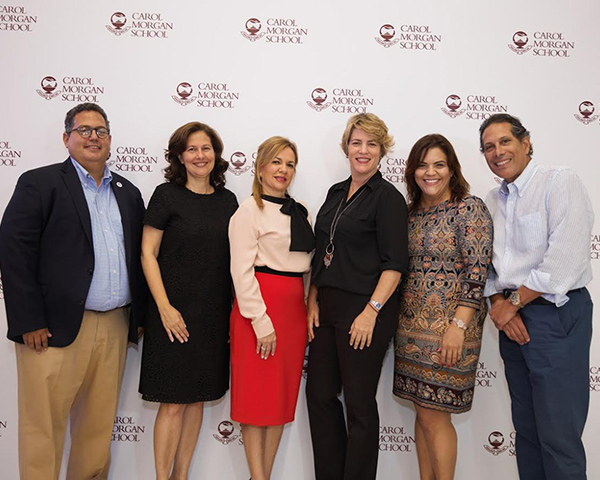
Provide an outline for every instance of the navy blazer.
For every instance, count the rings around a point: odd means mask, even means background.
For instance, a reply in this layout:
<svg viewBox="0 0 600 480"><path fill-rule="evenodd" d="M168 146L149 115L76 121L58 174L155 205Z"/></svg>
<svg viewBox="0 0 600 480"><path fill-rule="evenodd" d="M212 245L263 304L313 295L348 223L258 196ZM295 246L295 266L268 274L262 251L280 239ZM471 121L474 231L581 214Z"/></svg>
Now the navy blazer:
<svg viewBox="0 0 600 480"><path fill-rule="evenodd" d="M70 158L63 163L50 165L25 172L19 179L12 197L5 211L0 228L0 263L8 324L8 339L23 343L22 334L47 327L52 334L48 345L56 347L65 347L75 340L81 325L85 303L94 271L94 254L90 214L81 183ZM113 179L111 185L119 207L123 228L126 257L132 301L128 340L137 343L137 327L143 324L148 292L141 266L141 242L143 219L145 208L139 190L122 176L112 173Z"/></svg>

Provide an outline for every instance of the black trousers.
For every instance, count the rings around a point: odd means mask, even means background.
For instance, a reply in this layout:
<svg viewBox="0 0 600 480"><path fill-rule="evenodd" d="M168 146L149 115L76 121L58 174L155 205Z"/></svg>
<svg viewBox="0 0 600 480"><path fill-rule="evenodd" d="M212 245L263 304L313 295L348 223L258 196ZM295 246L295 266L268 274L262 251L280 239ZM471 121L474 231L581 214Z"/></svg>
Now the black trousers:
<svg viewBox="0 0 600 480"><path fill-rule="evenodd" d="M315 467L316 480L372 480L376 478L378 455L379 421L376 393L384 356L398 326L399 298L397 294L392 295L380 312L374 330L371 346L358 351L349 345L349 329L355 318L368 303L370 297L353 294L333 288L321 288L318 295L320 312L320 327L315 330L315 337L310 346L308 364L308 373L306 391ZM343 389L346 410L347 424L339 396Z"/></svg>

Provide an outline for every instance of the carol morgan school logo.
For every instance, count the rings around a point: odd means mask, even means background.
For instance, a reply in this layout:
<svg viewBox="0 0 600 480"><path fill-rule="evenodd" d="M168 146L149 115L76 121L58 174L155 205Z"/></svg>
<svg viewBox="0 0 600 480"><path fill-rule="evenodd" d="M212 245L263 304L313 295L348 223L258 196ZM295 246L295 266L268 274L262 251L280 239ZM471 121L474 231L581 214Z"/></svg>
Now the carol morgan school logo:
<svg viewBox="0 0 600 480"><path fill-rule="evenodd" d="M455 94L451 94L446 97L445 103L447 108L442 107L441 109L444 113L452 118L455 118L465 112L465 109L460 109L461 105L462 105L462 101L461 97Z"/></svg>
<svg viewBox="0 0 600 480"><path fill-rule="evenodd" d="M248 171L253 165L253 161L248 164L248 161L244 152L236 151L230 157L228 171L232 173L237 176L239 176Z"/></svg>
<svg viewBox="0 0 600 480"><path fill-rule="evenodd" d="M132 416L116 416L113 426L111 441L116 442L139 442L145 432L145 426L138 426Z"/></svg>
<svg viewBox="0 0 600 480"><path fill-rule="evenodd" d="M595 109L594 104L590 101L584 101L580 103L578 109L580 114L574 114L574 117L585 125L588 125L598 119L600 115L593 115Z"/></svg>
<svg viewBox="0 0 600 480"><path fill-rule="evenodd" d="M522 31L518 31L514 33L512 38L513 44L508 44L508 46L511 50L519 55L521 55L529 51L534 46L530 45L528 46L527 44L529 40L527 33Z"/></svg>
<svg viewBox="0 0 600 480"><path fill-rule="evenodd" d="M193 89L191 84L187 82L182 82L176 87L177 96L173 95L172 99L180 105L185 106L195 102L197 107L204 108L214 108L218 109L225 108L235 108L237 102L240 98L240 93L236 91L231 91L227 83L201 82L197 83L198 94L192 97Z"/></svg>
<svg viewBox="0 0 600 480"><path fill-rule="evenodd" d="M16 166L16 161L21 158L22 153L20 150L16 150L11 147L9 142L0 140L0 166Z"/></svg>
<svg viewBox="0 0 600 480"><path fill-rule="evenodd" d="M82 103L86 102L99 103L101 98L100 95L105 93L104 87L96 85L91 77L68 76L63 77L62 82L62 90L58 88L59 84L56 78L52 76L46 76L40 81L41 89L37 89L37 93L46 100L50 100L61 95L61 101Z"/></svg>
<svg viewBox="0 0 600 480"><path fill-rule="evenodd" d="M243 37L253 42L265 37L266 43L289 44L302 44L304 39L308 34L308 29L300 27L296 19L290 18L268 18L266 21L266 31L262 31L263 25L259 19L254 17L248 19L245 24L245 31L240 32Z"/></svg>
<svg viewBox="0 0 600 480"><path fill-rule="evenodd" d="M0 5L0 31L31 32L32 30L32 26L37 23L37 16L29 15L24 6L14 6Z"/></svg>
<svg viewBox="0 0 600 480"><path fill-rule="evenodd" d="M497 377L497 371L493 370L488 370L486 367L484 362L479 362L478 367L476 373L475 383L475 387L493 387L493 382Z"/></svg>
<svg viewBox="0 0 600 480"><path fill-rule="evenodd" d="M504 437L502 433L498 431L493 431L495 432L490 433L488 437L488 444L483 446L487 451L495 456L497 456L505 452L510 446L504 445L505 441Z"/></svg>
<svg viewBox="0 0 600 480"><path fill-rule="evenodd" d="M402 158L394 157L385 157L380 161L379 165L379 169L385 179L394 184L398 185L405 182L404 177L406 165L406 159Z"/></svg>
<svg viewBox="0 0 600 480"><path fill-rule="evenodd" d="M593 392L600 392L600 366L596 365L598 366L591 366L590 369L590 391Z"/></svg>
<svg viewBox="0 0 600 480"><path fill-rule="evenodd" d="M3 435L3 431L7 429L7 421L5 420L0 420L0 439Z"/></svg>
<svg viewBox="0 0 600 480"><path fill-rule="evenodd" d="M389 24L385 24L380 27L379 33L380 37L375 37L375 40L381 45L386 48L388 48L394 45L400 41L398 38L394 39L395 35L395 29L393 25Z"/></svg>
<svg viewBox="0 0 600 480"><path fill-rule="evenodd" d="M374 105L374 99L367 97L363 94L362 89L342 88L332 88L332 94L331 101L327 103L328 95L328 91L321 87L317 87L311 93L311 97L312 101L306 101L307 105L316 111L320 112L326 109L330 106L333 113L367 113L367 108Z"/></svg>
<svg viewBox="0 0 600 480"><path fill-rule="evenodd" d="M470 120L484 120L496 113L508 113L508 107L498 102L495 96L489 95L466 95L466 108L461 108L463 104L462 98L456 94L452 94L445 98L445 104L447 108L443 107L441 109L442 112L454 119L464 113L466 118Z"/></svg>
<svg viewBox="0 0 600 480"><path fill-rule="evenodd" d="M388 49L393 45L398 44L400 49L409 50L422 50L433 51L437 50L437 46L442 42L442 36L437 34L432 33L431 27L427 25L402 24L398 30L399 33L397 38L394 38L397 33L393 25L389 24L385 24L380 27L379 34L381 38L375 37L376 42Z"/></svg>
<svg viewBox="0 0 600 480"><path fill-rule="evenodd" d="M158 163L158 156L152 156L147 153L146 147L138 146L117 146L115 150L117 154L113 156L112 151L106 163L113 171L120 172L140 172L149 173L153 171L153 167Z"/></svg>
<svg viewBox="0 0 600 480"><path fill-rule="evenodd" d="M379 451L384 452L413 452L412 447L415 442L415 437L407 434L403 426L387 426L380 426L379 445Z"/></svg>
<svg viewBox="0 0 600 480"><path fill-rule="evenodd" d="M235 427L231 421L226 420L221 422L220 422L217 428L219 434L213 434L213 437L218 441L224 445L227 445L237 439L240 435L233 435L235 431Z"/></svg>
<svg viewBox="0 0 600 480"><path fill-rule="evenodd" d="M107 30L116 36L120 36L130 31L130 36L144 38L168 38L168 32L172 31L174 27L174 22L165 21L161 13L151 12L134 12L131 16L131 25L127 25L128 21L127 15L121 11L117 11L112 14L110 18L110 24L106 26Z"/></svg>
<svg viewBox="0 0 600 480"><path fill-rule="evenodd" d="M507 46L515 53L519 55L532 51L533 56L548 57L570 57L570 53L575 47L575 42L565 40L564 34L560 32L551 32L537 31L533 33L533 44L528 44L530 40L529 35L523 31L516 31L512 37L512 43Z"/></svg>

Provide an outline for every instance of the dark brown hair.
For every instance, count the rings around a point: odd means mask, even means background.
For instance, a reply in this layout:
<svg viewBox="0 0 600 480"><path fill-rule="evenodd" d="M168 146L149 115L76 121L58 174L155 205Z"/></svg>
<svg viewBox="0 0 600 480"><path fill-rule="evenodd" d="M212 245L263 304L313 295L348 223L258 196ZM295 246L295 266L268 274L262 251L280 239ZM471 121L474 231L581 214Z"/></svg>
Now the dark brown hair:
<svg viewBox="0 0 600 480"><path fill-rule="evenodd" d="M217 132L208 125L198 122L189 122L176 130L171 136L169 142L168 147L165 151L165 159L170 165L164 169L164 176L167 181L180 185L185 185L187 181L187 172L180 159L180 155L186 150L189 136L197 132L204 132L209 138L215 154L215 165L209 176L209 183L217 190L222 190L225 186L225 173L228 168L228 163L222 157L224 146L222 141Z"/></svg>
<svg viewBox="0 0 600 480"><path fill-rule="evenodd" d="M409 202L409 210L411 213L419 208L422 193L415 180L415 173L419 165L430 149L434 148L438 148L446 155L449 170L451 174L449 186L451 193L451 200L456 201L460 200L468 194L470 186L462 174L461 167L454 149L451 143L443 136L439 134L430 134L421 138L413 145L408 158L405 173L405 180Z"/></svg>

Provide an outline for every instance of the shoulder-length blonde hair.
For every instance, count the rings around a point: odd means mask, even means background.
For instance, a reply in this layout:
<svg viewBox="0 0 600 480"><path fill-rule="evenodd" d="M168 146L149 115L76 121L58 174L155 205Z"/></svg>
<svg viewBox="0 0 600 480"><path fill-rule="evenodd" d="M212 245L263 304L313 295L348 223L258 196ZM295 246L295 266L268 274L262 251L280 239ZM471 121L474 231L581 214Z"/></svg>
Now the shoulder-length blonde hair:
<svg viewBox="0 0 600 480"><path fill-rule="evenodd" d="M368 135L374 138L376 142L380 145L381 149L380 159L384 157L391 149L394 145L393 135L389 134L387 125L376 115L372 113L363 113L352 116L348 121L346 128L342 136L341 147L347 157L348 153L348 147L351 135L355 128L362 130Z"/></svg>
<svg viewBox="0 0 600 480"><path fill-rule="evenodd" d="M293 151L295 159L295 167L298 163L298 153L296 144L289 139L279 136L273 136L264 141L258 148L256 161L255 162L255 172L253 181L252 192L253 197L260 209L264 207L263 200L262 202L263 188L261 174L262 169L280 153L284 148L289 148Z"/></svg>

